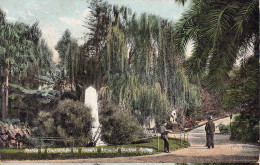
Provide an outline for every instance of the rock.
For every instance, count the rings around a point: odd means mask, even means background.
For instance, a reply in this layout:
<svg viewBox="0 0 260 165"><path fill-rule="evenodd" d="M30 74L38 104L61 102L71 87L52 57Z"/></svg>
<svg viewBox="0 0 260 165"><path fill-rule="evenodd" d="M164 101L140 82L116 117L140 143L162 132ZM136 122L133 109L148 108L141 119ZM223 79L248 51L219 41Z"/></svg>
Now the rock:
<svg viewBox="0 0 260 165"><path fill-rule="evenodd" d="M30 129L25 127L26 126L15 125L9 124L11 125L4 124L0 125L0 147L16 148L18 144L19 147L24 146L24 139L26 139L30 138L31 132L31 130Z"/></svg>
<svg viewBox="0 0 260 165"><path fill-rule="evenodd" d="M14 130L10 130L9 132L9 136L13 139L15 139L16 131Z"/></svg>
<svg viewBox="0 0 260 165"><path fill-rule="evenodd" d="M7 141L8 137L8 135L2 135L1 138L3 141Z"/></svg>

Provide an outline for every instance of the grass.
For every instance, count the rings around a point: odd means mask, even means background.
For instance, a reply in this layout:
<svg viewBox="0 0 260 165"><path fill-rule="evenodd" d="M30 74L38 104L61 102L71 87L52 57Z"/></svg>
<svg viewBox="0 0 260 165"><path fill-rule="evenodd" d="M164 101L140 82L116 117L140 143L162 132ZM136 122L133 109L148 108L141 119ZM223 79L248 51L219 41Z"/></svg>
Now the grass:
<svg viewBox="0 0 260 165"><path fill-rule="evenodd" d="M0 149L0 152L1 160L41 160L60 159L71 159L98 158L116 157L125 156L137 156L142 155L153 154L163 152L164 148L164 144L163 140L159 137L159 150L157 150L158 146L157 141L157 137L153 137L151 141L149 143L133 144L128 144L113 146L109 146L95 147L99 150L98 151L97 153L80 153L82 152L76 153L28 153L24 153L23 149ZM137 151L140 147L147 148L153 148L155 152L149 153L136 152L132 153L124 153L119 150L119 152L117 153L102 153L100 152L101 148L123 148L121 147L128 148L137 148ZM169 138L170 150L171 151L172 151L190 146L188 145L190 144L182 140L174 138ZM83 147L73 147L76 148L80 149Z"/></svg>
<svg viewBox="0 0 260 165"><path fill-rule="evenodd" d="M150 143L133 144L124 145L120 145L117 147L123 147L127 148L136 147L145 147L152 148L157 150L158 146L157 137L153 137ZM189 144L185 141L182 140L182 145L180 140L175 138L169 138L170 151L173 151L178 149L181 148L189 146ZM164 142L160 137L159 140L159 151L156 152L163 152L164 150Z"/></svg>

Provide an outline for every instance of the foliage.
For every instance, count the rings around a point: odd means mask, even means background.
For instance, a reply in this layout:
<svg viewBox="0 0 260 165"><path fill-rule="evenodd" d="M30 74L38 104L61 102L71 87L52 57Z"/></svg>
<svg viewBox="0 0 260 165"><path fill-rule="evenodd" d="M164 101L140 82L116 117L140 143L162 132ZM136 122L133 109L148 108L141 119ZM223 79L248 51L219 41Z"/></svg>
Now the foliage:
<svg viewBox="0 0 260 165"><path fill-rule="evenodd" d="M23 100L26 96L26 92L30 91L31 89L34 90L44 85L52 85L54 83L46 80L52 80L55 76L55 68L54 64L52 60L52 54L45 41L42 37L41 31L38 22L33 23L32 25L28 25L19 21L14 23L10 23L6 21L6 17L4 12L0 9L0 17L1 22L0 27L0 83L1 89L5 76L4 72L9 71L9 82L15 86L9 85L12 87L5 90L9 92L1 93L2 97L9 97L9 109L11 116L7 117L20 117L23 121L25 117L19 114L19 110L30 109L30 104ZM21 92L21 89L28 89L25 93L25 90ZM26 119L28 123L28 110Z"/></svg>
<svg viewBox="0 0 260 165"><path fill-rule="evenodd" d="M213 0L197 1L193 0L191 4L190 9L185 12L182 17L177 23L176 28L176 45L179 52L183 53L185 47L190 40L194 41L194 49L190 58L188 58L185 64L188 69L189 76L196 80L196 77L205 78L205 82L209 88L221 90L223 86L228 78L228 73L232 70L233 66L243 50L247 50L251 44L255 47L258 47L258 36L259 32L258 11L259 2L256 0L249 0L243 1L239 0L229 1ZM257 55L257 48L253 51L253 55Z"/></svg>
<svg viewBox="0 0 260 165"><path fill-rule="evenodd" d="M77 59L79 51L79 48L76 40L71 37L71 34L69 30L67 29L62 36L62 38L58 41L56 47L54 48L58 51L60 60L58 66L58 67L60 70L61 76L60 74L61 79L66 80L70 80L68 81L72 84L74 80L75 70L77 63L76 59Z"/></svg>
<svg viewBox="0 0 260 165"><path fill-rule="evenodd" d="M236 108L243 110L240 117L236 117L231 129L231 137L238 140L255 142L258 135L258 124L257 120L259 117L258 108L259 100L259 89L258 85L259 77L259 7L259 1L255 0L247 0L243 1L239 0L228 1L214 0L197 1L193 0L191 3L190 9L185 12L182 17L177 23L175 28L176 30L175 36L177 49L179 53L183 53L189 41L193 41L194 49L191 56L185 62L185 66L192 81L195 82L202 79L207 88L217 90L218 94L222 94L222 106L230 112L234 112ZM234 66L238 59L242 62L239 69L234 69Z"/></svg>
<svg viewBox="0 0 260 165"><path fill-rule="evenodd" d="M85 18L86 20L86 25L89 29L89 33L87 33L89 38L88 43L88 47L89 53L97 59L101 58L100 57L100 52L104 46L104 42L105 42L108 31L109 23L110 23L109 16L110 7L107 2L106 2L102 0L91 0L89 8L91 13L89 17Z"/></svg>
<svg viewBox="0 0 260 165"><path fill-rule="evenodd" d="M227 125L219 124L218 127L221 134L229 134L231 130L230 129L230 124Z"/></svg>
<svg viewBox="0 0 260 165"><path fill-rule="evenodd" d="M106 47L104 48L107 52L102 59L102 64L104 71L103 88L101 88L101 92L106 99L109 99L122 107L132 110L141 123L149 115L155 116L158 122L167 116L168 112L174 107L188 110L192 109L196 106L200 105L201 100L199 88L198 86L190 84L188 78L185 74L185 70L176 61L183 61L182 57L177 57L173 36L174 32L172 23L159 17L152 15L148 15L144 13L139 18L134 14L126 12L121 13L117 7L114 6L112 16L118 21L112 22L112 26L109 31L107 37Z"/></svg>
<svg viewBox="0 0 260 165"><path fill-rule="evenodd" d="M155 117L158 122L164 120L170 112L171 108L172 108L170 103L165 93L161 92L161 88L159 83L155 84L156 85L151 86L145 83L141 84L137 77L133 75L129 75L129 77L115 77L113 85L117 85L118 82L121 85L120 88L114 89L109 86L103 87L101 90L102 98L109 100L114 102L121 107L126 109L130 109L134 115L138 118L139 122L142 123L149 115Z"/></svg>
<svg viewBox="0 0 260 165"><path fill-rule="evenodd" d="M242 109L241 116L235 118L235 120L232 124L232 138L244 141L256 142L259 130L258 131L259 125L258 121L259 117L258 107L259 101L259 68L258 57L253 56L247 59L243 65L241 65L240 69L236 71L234 75L230 80L228 84L228 87L224 94L222 98L222 105L227 109L232 112L238 107L240 107L240 112Z"/></svg>
<svg viewBox="0 0 260 165"><path fill-rule="evenodd" d="M64 144L61 145L72 145L71 143L67 143L66 139L77 140L75 141L75 145L79 145L83 146L88 144L90 136L91 122L91 117L89 109L83 106L83 104L77 101L67 100L63 100L65 101L60 101L57 107L54 111L49 112L45 112L43 111L39 112L38 117L35 122L35 124L38 128L35 129L36 136L41 137L41 136L46 137L60 137L64 139Z"/></svg>
<svg viewBox="0 0 260 165"><path fill-rule="evenodd" d="M129 110L123 109L114 105L110 103L106 102L105 104L104 102L101 108L101 116L100 121L102 125L101 135L101 139L110 144L115 144L113 145L120 144L125 144L130 143L137 140L142 136L142 128L137 120L131 113Z"/></svg>
<svg viewBox="0 0 260 165"><path fill-rule="evenodd" d="M94 82L90 82L95 85L95 87L99 89L101 87L103 74L102 61L103 56L106 51L104 49L106 46L106 38L109 30L110 20L109 14L110 12L110 8L111 6L106 2L102 0L91 0L89 7L90 11L90 15L89 16L84 19L86 19L85 24L84 26L88 28L88 31L87 36L88 40L84 45L85 49L86 49L84 53L86 57L91 57L92 62L94 63L93 67L95 70Z"/></svg>
<svg viewBox="0 0 260 165"><path fill-rule="evenodd" d="M118 75L124 74L127 68L127 51L126 47L127 47L126 39L124 33L120 30L118 26L114 26L116 27L111 28L107 36L107 54L104 60L104 64L103 65L106 72L105 74L107 75L108 83L112 78L110 77L116 74L120 74Z"/></svg>
<svg viewBox="0 0 260 165"><path fill-rule="evenodd" d="M12 111L9 115L9 117L19 117L19 115L21 115L16 113L22 110L25 114L26 112L26 118L20 118L21 121L25 121L29 123L30 125L34 122L32 120L28 120L35 118L40 110L52 109L55 108L58 103L58 99L60 99L60 92L50 87L35 89L36 90L30 89L24 88L24 87L17 84L9 84L11 95L9 95L9 100L13 102L14 102L11 106Z"/></svg>
<svg viewBox="0 0 260 165"><path fill-rule="evenodd" d="M231 139L234 139L239 140L245 142L252 142L256 143L259 139L259 120L258 115L254 114L250 112L244 112L239 115L235 116L231 124Z"/></svg>
<svg viewBox="0 0 260 165"><path fill-rule="evenodd" d="M11 66L10 71L11 75L11 79L13 83L17 83L24 86L32 88L36 88L43 83L37 77L45 75L52 76L52 70L54 66L51 58L52 54L44 40L41 37L41 32L38 26L38 22L37 22L30 26L26 24L20 22L12 23L5 22L5 24L0 24L0 43L1 47L0 56L1 70L5 69L6 65L5 62L7 59L10 60Z"/></svg>
<svg viewBox="0 0 260 165"><path fill-rule="evenodd" d="M229 80L228 85L228 87L222 98L222 103L225 108L230 109L235 108L235 106L242 106L247 109L256 109L259 95L259 88L258 84L259 76L259 68L258 59L255 55L246 60L246 62L242 65L241 65L240 69L235 72L233 77Z"/></svg>

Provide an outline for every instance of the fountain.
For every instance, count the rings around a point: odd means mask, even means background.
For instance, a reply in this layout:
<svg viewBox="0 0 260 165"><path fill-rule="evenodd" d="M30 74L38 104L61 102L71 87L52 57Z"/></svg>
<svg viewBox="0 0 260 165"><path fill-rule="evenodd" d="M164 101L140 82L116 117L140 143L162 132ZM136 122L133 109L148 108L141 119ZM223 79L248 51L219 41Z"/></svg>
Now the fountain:
<svg viewBox="0 0 260 165"><path fill-rule="evenodd" d="M84 106L85 106L90 109L92 118L92 127L91 131L92 137L92 142L98 146L102 145L106 145L105 144L100 138L101 134L101 124L99 122L98 105L98 95L96 91L96 89L91 86L85 90L85 95Z"/></svg>

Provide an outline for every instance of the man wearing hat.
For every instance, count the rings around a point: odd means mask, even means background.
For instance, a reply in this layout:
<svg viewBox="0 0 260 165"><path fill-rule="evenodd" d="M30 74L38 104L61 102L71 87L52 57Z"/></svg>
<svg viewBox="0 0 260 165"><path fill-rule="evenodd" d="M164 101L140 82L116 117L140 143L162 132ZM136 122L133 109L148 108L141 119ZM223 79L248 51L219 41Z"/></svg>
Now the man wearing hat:
<svg viewBox="0 0 260 165"><path fill-rule="evenodd" d="M209 149L210 147L214 148L214 139L215 127L215 123L213 121L211 116L208 117L208 122L206 124L205 129L206 133L206 137L207 141L206 145Z"/></svg>
<svg viewBox="0 0 260 165"><path fill-rule="evenodd" d="M164 121L162 122L161 131L161 137L164 141L164 152L169 153L169 145L168 134L170 131L166 129L167 123L168 122Z"/></svg>

